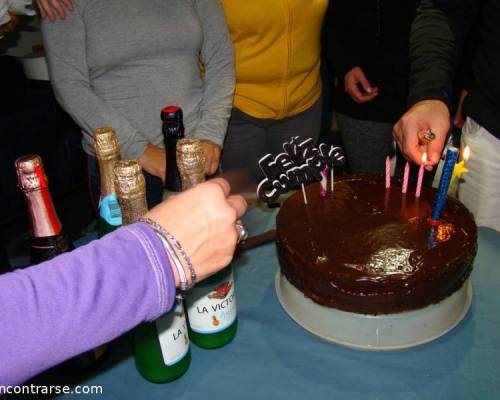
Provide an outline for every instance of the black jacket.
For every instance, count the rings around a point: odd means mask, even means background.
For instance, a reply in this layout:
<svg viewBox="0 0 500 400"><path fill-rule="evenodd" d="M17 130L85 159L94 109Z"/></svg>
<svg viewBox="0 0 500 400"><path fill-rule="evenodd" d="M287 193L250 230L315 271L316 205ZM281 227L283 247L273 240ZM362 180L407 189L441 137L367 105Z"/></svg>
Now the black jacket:
<svg viewBox="0 0 500 400"><path fill-rule="evenodd" d="M479 23L480 36L477 50L474 57L472 67L473 77L468 95L464 104L465 113L498 138L500 138L500 0L422 0L420 8L412 28L410 58L411 63L410 92L409 101L410 105L424 99L438 99L444 101L449 105L452 98L452 84L455 69L464 47L467 37L475 23Z"/></svg>
<svg viewBox="0 0 500 400"><path fill-rule="evenodd" d="M328 63L333 69L338 81L333 94L335 110L357 119L395 123L404 112L407 106L409 65L408 60L408 46L411 23L415 15L416 1L412 0L332 0L325 22L325 55ZM355 66L361 67L371 84L379 87L379 95L372 101L362 104L355 103L344 89L344 75Z"/></svg>

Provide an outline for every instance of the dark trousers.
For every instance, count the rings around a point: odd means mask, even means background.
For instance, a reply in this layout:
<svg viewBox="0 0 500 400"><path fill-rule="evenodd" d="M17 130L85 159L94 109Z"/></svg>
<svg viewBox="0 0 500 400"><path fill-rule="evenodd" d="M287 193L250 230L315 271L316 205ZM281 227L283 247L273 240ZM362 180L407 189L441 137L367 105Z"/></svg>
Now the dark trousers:
<svg viewBox="0 0 500 400"><path fill-rule="evenodd" d="M292 137L297 136L302 140L312 138L316 144L318 138L321 124L321 100L318 100L312 107L297 115L280 120L264 119L255 118L244 113L238 109L233 108L222 154L222 168L224 174L239 173L251 184L258 184L263 176L258 164L259 160L268 153L275 155L284 151L281 145Z"/></svg>
<svg viewBox="0 0 500 400"><path fill-rule="evenodd" d="M146 196L148 208L149 210L161 202L163 197L164 189L161 179L148 173L143 171L146 183ZM88 174L89 190L95 210L98 208L100 193L100 179L98 163L96 158L92 156L87 157Z"/></svg>

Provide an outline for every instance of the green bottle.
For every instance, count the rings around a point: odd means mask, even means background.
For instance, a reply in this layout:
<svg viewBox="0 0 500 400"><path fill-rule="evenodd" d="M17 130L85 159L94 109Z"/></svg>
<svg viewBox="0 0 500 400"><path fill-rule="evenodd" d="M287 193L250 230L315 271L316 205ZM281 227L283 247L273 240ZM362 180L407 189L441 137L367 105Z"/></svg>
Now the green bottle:
<svg viewBox="0 0 500 400"><path fill-rule="evenodd" d="M191 341L200 347L209 349L223 346L230 342L235 336L237 329L237 312L232 267L228 266L213 276L199 283L192 289L188 292L185 300L188 318L189 334Z"/></svg>
<svg viewBox="0 0 500 400"><path fill-rule="evenodd" d="M189 335L192 342L203 348L217 348L225 345L233 339L237 330L237 315L232 268L228 266L213 276L199 283L187 293L185 301L188 319ZM182 189L186 190L204 181L205 177L204 172L205 160L202 145L199 139L185 139L177 140L176 151L176 160L182 183Z"/></svg>
<svg viewBox="0 0 500 400"><path fill-rule="evenodd" d="M118 141L115 131L111 128L106 127L97 129L93 132L95 152L99 165L101 188L97 229L97 234L99 238L113 231L122 225L122 216L120 206L115 191L114 184L113 169L115 164L120 158L120 153Z"/></svg>
<svg viewBox="0 0 500 400"><path fill-rule="evenodd" d="M145 322L133 329L132 338L136 368L143 377L151 382L160 383L175 380L185 373L190 364L190 350L186 318L181 302L177 301L173 310L153 322ZM115 185L122 212L123 224L127 225L135 222L147 212L147 206L145 192L145 182L140 165L135 161L117 161L114 168Z"/></svg>
<svg viewBox="0 0 500 400"><path fill-rule="evenodd" d="M174 310L157 319L156 321L144 323L135 328L133 332L133 339L134 355L136 367L142 376L146 379L152 382L159 383L171 381L176 379L183 375L188 369L191 360L187 327L182 301L176 299L176 305Z"/></svg>

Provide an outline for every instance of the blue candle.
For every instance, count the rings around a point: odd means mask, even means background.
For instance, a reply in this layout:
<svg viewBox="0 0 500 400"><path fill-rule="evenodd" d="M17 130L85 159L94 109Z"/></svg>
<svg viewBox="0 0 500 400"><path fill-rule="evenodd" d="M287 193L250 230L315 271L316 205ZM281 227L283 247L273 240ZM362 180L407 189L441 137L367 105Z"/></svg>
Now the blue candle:
<svg viewBox="0 0 500 400"><path fill-rule="evenodd" d="M432 221L439 221L446 202L448 190L453 172L458 156L458 149L454 147L450 147L447 152L446 159L444 164L440 181L437 195L433 209L432 214Z"/></svg>

